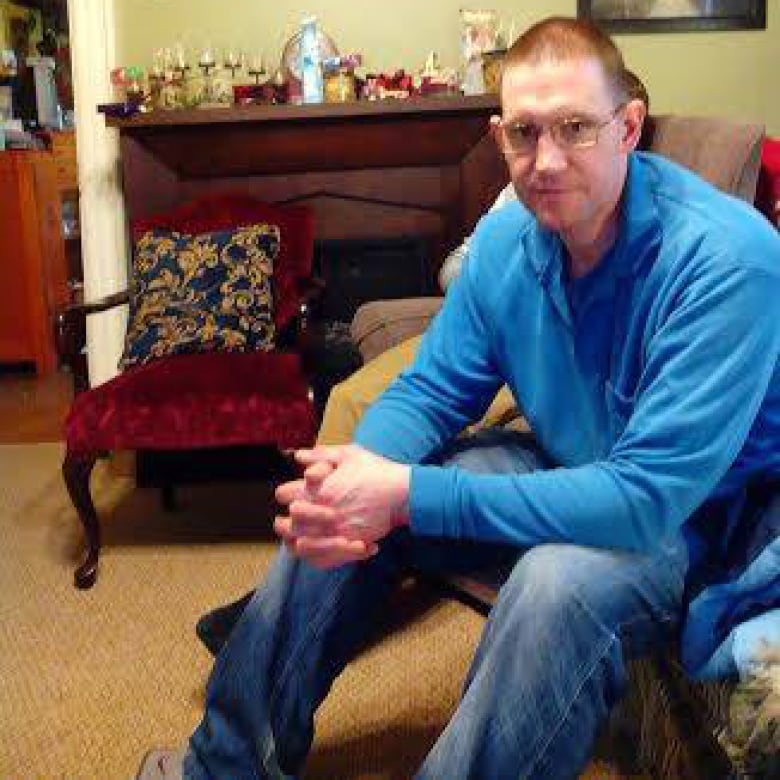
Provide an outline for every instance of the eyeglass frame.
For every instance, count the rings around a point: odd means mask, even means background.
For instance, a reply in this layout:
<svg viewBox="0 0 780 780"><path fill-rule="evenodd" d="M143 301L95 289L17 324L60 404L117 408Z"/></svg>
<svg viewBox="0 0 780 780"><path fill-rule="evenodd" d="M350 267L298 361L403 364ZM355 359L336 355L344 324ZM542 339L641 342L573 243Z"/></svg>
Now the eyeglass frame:
<svg viewBox="0 0 780 780"><path fill-rule="evenodd" d="M601 131L618 118L619 112L627 106L629 102L622 102L613 109L608 118L600 122L595 123L592 128L594 132L593 139L585 143L576 144L562 143L559 137L559 129L572 122L577 121L585 122L589 120L574 115L546 124L527 123L515 122L515 126L523 124L534 127L536 131L533 145L526 150L518 150L511 148L507 148L506 137L507 123L500 117L494 117L492 123L501 136L499 143L503 155L526 156L535 153L538 148L539 140L545 132L549 131L552 140L560 150L566 152L592 148L598 144Z"/></svg>

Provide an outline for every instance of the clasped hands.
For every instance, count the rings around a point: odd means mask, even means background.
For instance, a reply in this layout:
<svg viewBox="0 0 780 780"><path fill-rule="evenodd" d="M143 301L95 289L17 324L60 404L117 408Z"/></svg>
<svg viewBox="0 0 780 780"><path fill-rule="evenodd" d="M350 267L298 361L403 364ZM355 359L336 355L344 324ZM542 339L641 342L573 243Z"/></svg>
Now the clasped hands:
<svg viewBox="0 0 780 780"><path fill-rule="evenodd" d="M276 516L274 529L292 553L318 568L325 569L368 558L378 551L378 542L396 528L408 523L408 503L410 467L382 458L357 444L317 447L297 451L294 458L304 469L302 478L280 485L275 492L277 501L287 508L287 514Z"/></svg>

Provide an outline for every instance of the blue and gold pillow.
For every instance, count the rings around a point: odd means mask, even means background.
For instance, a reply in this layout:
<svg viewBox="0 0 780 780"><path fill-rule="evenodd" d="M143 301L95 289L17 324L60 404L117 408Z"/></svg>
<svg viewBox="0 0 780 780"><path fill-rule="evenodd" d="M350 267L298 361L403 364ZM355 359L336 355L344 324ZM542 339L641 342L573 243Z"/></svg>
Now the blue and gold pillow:
<svg viewBox="0 0 780 780"><path fill-rule="evenodd" d="M191 235L155 229L144 233L135 246L131 287L129 322L124 352L119 365L123 369L168 355L196 352L270 350L274 345L272 282L274 263L280 249L280 231L276 225L254 224L232 230Z"/></svg>

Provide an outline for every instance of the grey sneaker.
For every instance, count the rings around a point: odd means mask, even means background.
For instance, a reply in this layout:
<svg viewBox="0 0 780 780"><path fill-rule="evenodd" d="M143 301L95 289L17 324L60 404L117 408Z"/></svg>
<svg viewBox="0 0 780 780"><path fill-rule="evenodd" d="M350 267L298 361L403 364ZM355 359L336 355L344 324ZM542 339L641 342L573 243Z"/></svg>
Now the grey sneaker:
<svg viewBox="0 0 780 780"><path fill-rule="evenodd" d="M177 749L155 749L146 754L135 780L183 780L183 763L186 751L185 747Z"/></svg>

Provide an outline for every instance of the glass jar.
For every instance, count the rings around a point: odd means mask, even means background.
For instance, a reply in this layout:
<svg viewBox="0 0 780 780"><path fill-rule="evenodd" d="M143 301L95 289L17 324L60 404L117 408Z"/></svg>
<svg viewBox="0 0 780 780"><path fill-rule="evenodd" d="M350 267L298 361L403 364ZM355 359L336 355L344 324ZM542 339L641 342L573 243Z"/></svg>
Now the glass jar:
<svg viewBox="0 0 780 780"><path fill-rule="evenodd" d="M485 93L498 93L500 89L501 68L506 51L505 49L487 51L482 54L482 70L484 85Z"/></svg>
<svg viewBox="0 0 780 780"><path fill-rule="evenodd" d="M326 71L324 75L324 94L325 102L330 103L340 103L352 101L356 99L356 78L353 70L345 67L341 67L335 70Z"/></svg>

